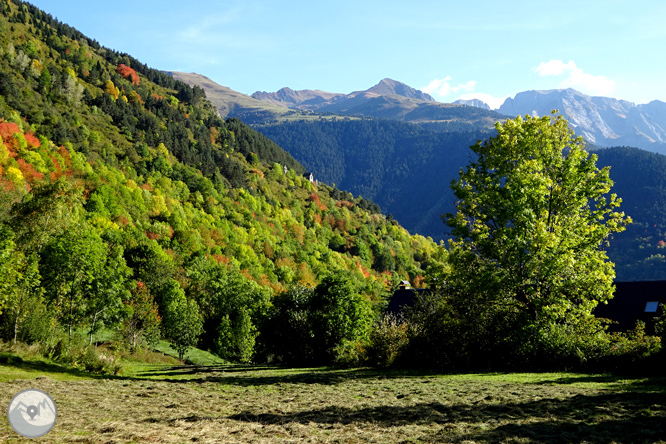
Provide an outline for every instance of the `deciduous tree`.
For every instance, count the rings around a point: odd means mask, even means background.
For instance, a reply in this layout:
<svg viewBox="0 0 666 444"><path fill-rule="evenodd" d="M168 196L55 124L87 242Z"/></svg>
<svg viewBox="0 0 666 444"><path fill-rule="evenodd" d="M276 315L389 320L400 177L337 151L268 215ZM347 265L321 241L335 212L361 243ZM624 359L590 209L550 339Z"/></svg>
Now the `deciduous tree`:
<svg viewBox="0 0 666 444"><path fill-rule="evenodd" d="M620 232L632 220L616 210L621 201L615 194L609 194L612 184L608 167L600 169L596 166L597 156L585 151L582 138L575 138L565 119L554 115L541 117L526 116L496 124L497 135L470 147L477 156L451 185L457 199L457 213L443 216L454 236L451 246L452 271L449 282L469 298L469 307L479 303L488 310L498 307L523 313L532 325L572 324L590 317L592 309L599 303L612 297L614 269L603 248L604 244L614 232Z"/></svg>

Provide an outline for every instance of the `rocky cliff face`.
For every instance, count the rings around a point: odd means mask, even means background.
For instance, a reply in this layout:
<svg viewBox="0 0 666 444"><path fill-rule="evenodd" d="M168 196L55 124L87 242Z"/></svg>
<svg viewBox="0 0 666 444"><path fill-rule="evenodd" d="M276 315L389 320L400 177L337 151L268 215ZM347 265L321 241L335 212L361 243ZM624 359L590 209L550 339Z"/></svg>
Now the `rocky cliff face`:
<svg viewBox="0 0 666 444"><path fill-rule="evenodd" d="M276 105L293 109L310 110L315 110L344 96L344 94L331 93L318 90L296 90L286 87L272 93L260 91L253 93L251 97L260 100L272 103Z"/></svg>
<svg viewBox="0 0 666 444"><path fill-rule="evenodd" d="M412 99L415 99L427 101L436 101L433 97L428 94L413 88L405 84L391 79L385 78L376 85L365 91L365 93L376 94L382 96L393 95L397 95Z"/></svg>
<svg viewBox="0 0 666 444"><path fill-rule="evenodd" d="M479 99L474 99L468 100L460 99L455 101L452 103L468 106L484 109L486 110L490 110L490 106L481 100Z"/></svg>
<svg viewBox="0 0 666 444"><path fill-rule="evenodd" d="M631 102L611 98L589 96L572 89L561 89L563 90L528 91L517 94L514 98L507 99L498 111L503 114L514 116L526 114L535 115L545 115L556 109L569 121L576 134L582 136L589 142L601 147L625 145L638 147L666 154L666 103L658 101L637 105Z"/></svg>

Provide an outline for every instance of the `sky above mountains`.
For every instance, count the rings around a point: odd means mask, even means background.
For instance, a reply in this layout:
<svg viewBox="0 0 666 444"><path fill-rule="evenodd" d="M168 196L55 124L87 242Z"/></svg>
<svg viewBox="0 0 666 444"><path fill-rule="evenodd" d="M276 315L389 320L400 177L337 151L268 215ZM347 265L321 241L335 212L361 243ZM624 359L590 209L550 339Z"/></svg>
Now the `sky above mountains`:
<svg viewBox="0 0 666 444"><path fill-rule="evenodd" d="M202 0L179 1L165 0L117 0L110 2L95 0L34 0L30 2L109 48L128 53L156 69L200 73L223 85L248 95L256 91L276 91L286 85L294 89L315 89L343 93L366 89L388 76L432 95L438 101L479 98L496 108L508 97L529 89L574 88L586 94L606 96L642 103L657 99L666 102L666 82L662 81L666 66L666 2L650 1L603 0L543 2L525 1L490 2L479 0L461 2L415 1L336 1Z"/></svg>

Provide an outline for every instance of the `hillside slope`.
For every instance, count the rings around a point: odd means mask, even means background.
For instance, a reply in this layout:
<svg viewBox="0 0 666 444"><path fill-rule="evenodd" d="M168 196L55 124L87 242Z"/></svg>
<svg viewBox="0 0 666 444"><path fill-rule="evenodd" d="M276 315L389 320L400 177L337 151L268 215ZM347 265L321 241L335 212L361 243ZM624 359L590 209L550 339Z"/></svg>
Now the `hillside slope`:
<svg viewBox="0 0 666 444"><path fill-rule="evenodd" d="M20 340L37 340L43 325L59 325L65 332L81 326L92 332L104 324L124 331L132 348L164 318L164 333L178 337L185 329L168 327L201 316L204 324L201 345L231 359L250 360L257 345L258 327L275 296L294 286L316 286L329 275L345 278L349 286L378 307L400 279L420 280L425 267L443 262L446 252L422 236L411 236L395 222L382 216L374 203L321 183L315 184L303 177L304 167L274 143L236 119L221 119L201 88L193 88L130 57L108 49L25 2L0 3L0 188L0 287L13 289L0 297L0 335L7 339L17 332ZM11 313L36 313L27 318ZM20 329L10 325L20 320Z"/></svg>

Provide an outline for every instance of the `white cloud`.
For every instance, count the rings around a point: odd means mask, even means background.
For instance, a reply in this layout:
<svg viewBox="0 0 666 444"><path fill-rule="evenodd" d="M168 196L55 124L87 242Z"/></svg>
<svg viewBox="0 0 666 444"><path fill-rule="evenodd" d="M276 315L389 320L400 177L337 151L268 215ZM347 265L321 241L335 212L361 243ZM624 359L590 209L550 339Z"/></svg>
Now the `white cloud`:
<svg viewBox="0 0 666 444"><path fill-rule="evenodd" d="M435 79L430 82L426 87L422 88L422 91L428 94L434 94L438 96L443 97L449 94L450 90L450 84L448 83L451 79L450 75L442 79Z"/></svg>
<svg viewBox="0 0 666 444"><path fill-rule="evenodd" d="M504 102L508 96L506 97L495 97L491 95L483 93L473 92L475 93L470 93L461 95L460 99L464 100L468 100L477 99L482 101L489 105L490 108L494 110L498 109Z"/></svg>
<svg viewBox="0 0 666 444"><path fill-rule="evenodd" d="M491 109L496 109L500 107L506 98L500 98L494 97L488 94L475 92L477 81L472 80L454 85L451 84L451 76L447 76L441 79L434 79L425 87L421 89L424 92L435 96L442 99L451 94L462 93L458 98L465 100L478 99L483 101L489 105ZM446 101L451 102L457 99L447 98Z"/></svg>
<svg viewBox="0 0 666 444"><path fill-rule="evenodd" d="M453 86L450 84L451 76L447 76L442 79L434 79L425 87L421 89L424 93L436 95L441 98L445 97L451 93L464 92L470 92L474 91L477 82L473 80Z"/></svg>
<svg viewBox="0 0 666 444"><path fill-rule="evenodd" d="M579 89L586 93L604 95L611 94L615 89L615 81L603 75L593 75L585 72L572 61L565 63L563 61L551 59L550 61L542 63L537 67L532 70L543 77L568 75L560 82L560 86Z"/></svg>

